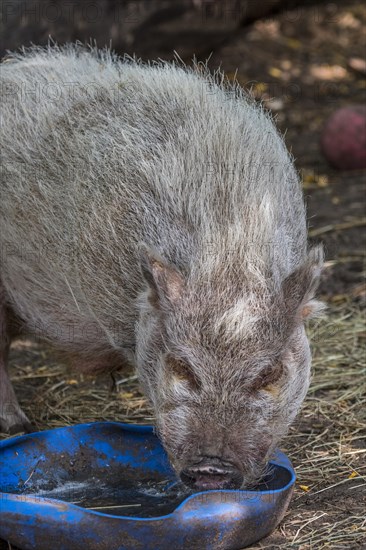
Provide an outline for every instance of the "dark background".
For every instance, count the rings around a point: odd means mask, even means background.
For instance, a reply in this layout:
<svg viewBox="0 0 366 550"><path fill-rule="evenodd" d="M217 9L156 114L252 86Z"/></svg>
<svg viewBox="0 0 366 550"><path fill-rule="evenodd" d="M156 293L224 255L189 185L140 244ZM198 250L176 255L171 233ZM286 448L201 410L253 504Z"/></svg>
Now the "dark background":
<svg viewBox="0 0 366 550"><path fill-rule="evenodd" d="M83 41L95 40L100 47L111 44L118 53L127 52L145 58L158 57L171 58L175 49L183 58L206 53L218 47L226 40L231 38L236 30L262 17L304 6L313 6L318 3L310 0L269 0L262 2L254 0L70 0L4 0L2 4L2 40L0 56L8 49L12 50L31 43L42 45L46 44L50 36L59 43L78 40Z"/></svg>

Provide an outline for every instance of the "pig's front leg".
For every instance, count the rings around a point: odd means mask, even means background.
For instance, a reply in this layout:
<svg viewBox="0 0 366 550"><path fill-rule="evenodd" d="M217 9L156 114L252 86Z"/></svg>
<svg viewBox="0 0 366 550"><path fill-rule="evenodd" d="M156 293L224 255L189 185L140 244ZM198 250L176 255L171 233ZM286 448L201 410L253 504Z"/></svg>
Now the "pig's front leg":
<svg viewBox="0 0 366 550"><path fill-rule="evenodd" d="M24 431L29 432L34 430L27 417L21 409L16 396L6 368L8 354L10 343L10 328L8 322L5 295L4 289L0 280L0 334L1 338L0 345L0 431L12 434Z"/></svg>
<svg viewBox="0 0 366 550"><path fill-rule="evenodd" d="M29 420L20 407L18 402L11 382L7 373L3 356L0 359L0 431L4 433L14 434L20 432L30 432L34 430Z"/></svg>

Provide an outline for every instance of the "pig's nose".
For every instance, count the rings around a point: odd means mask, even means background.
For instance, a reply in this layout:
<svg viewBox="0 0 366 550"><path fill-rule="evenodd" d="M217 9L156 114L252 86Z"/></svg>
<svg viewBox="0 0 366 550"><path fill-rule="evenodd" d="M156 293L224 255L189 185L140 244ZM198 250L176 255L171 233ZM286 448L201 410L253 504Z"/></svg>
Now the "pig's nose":
<svg viewBox="0 0 366 550"><path fill-rule="evenodd" d="M237 489L242 485L243 477L238 470L215 462L209 461L203 461L198 464L191 466L181 471L180 475L182 482L194 489L203 490L232 489Z"/></svg>

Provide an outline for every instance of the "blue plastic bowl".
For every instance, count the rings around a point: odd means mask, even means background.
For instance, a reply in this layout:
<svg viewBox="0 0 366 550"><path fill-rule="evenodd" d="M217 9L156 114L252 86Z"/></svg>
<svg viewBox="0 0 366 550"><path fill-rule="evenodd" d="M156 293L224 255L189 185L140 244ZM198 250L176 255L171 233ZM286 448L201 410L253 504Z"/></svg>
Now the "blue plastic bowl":
<svg viewBox="0 0 366 550"><path fill-rule="evenodd" d="M278 450L270 464L270 476L255 490L217 490L194 493L185 488L178 480L168 461L166 454L152 427L109 422L100 422L67 427L16 437L0 442L0 537L23 550L155 550L193 550L240 549L257 541L271 532L283 517L290 501L295 479L295 473L288 458Z"/></svg>

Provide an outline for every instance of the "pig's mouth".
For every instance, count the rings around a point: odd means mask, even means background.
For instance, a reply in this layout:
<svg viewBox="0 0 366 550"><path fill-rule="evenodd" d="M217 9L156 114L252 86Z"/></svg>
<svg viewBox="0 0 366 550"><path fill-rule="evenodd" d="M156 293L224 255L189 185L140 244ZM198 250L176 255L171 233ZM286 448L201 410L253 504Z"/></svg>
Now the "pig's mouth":
<svg viewBox="0 0 366 550"><path fill-rule="evenodd" d="M234 489L240 488L243 482L243 476L237 471L230 469L209 465L200 465L198 466L194 466L182 471L180 474L181 479L187 486L196 490L211 490Z"/></svg>

